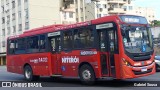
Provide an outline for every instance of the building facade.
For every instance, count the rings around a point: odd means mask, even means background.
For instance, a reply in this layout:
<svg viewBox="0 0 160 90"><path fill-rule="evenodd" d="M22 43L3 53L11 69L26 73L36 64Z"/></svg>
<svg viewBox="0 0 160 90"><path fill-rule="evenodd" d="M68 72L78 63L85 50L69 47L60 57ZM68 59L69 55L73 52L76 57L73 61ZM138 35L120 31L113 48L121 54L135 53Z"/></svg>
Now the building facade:
<svg viewBox="0 0 160 90"><path fill-rule="evenodd" d="M145 7L136 7L135 10L135 14L138 15L146 17L149 23L151 24L154 19L155 21L155 10L153 8Z"/></svg>
<svg viewBox="0 0 160 90"><path fill-rule="evenodd" d="M68 1L68 0L28 0L0 0L0 7L1 5L0 12L0 19L1 17L0 24L1 22L0 27L0 65L1 65L5 64L6 60L6 41L7 37L16 35L21 34L25 31L28 30L39 27L42 27L47 25L56 24L69 23L73 23L75 20L75 11L73 10L74 6L71 10L71 7L67 7L65 6ZM69 5L72 3L68 3L68 5L72 6L74 5ZM67 17L62 17L65 16ZM63 8L64 7L66 8Z"/></svg>
<svg viewBox="0 0 160 90"><path fill-rule="evenodd" d="M64 0L62 3L64 4L60 7L61 13L61 20L62 24L69 24L76 23L76 19L75 6L74 0Z"/></svg>
<svg viewBox="0 0 160 90"><path fill-rule="evenodd" d="M105 16L109 15L120 14L127 14L127 12L129 12L132 8L133 10L133 7L131 1L132 0L86 0L89 2L85 2L85 20L90 20Z"/></svg>

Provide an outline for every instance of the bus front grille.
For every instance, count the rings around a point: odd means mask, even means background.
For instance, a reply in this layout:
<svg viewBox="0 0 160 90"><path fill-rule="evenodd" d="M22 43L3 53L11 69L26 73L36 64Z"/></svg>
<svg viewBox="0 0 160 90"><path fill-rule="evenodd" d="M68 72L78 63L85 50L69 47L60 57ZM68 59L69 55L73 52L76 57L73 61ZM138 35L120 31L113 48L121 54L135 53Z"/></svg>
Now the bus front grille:
<svg viewBox="0 0 160 90"><path fill-rule="evenodd" d="M152 72L152 68L150 69L146 70L148 71L143 72L139 71L134 71L133 69L134 74L137 75L146 74Z"/></svg>

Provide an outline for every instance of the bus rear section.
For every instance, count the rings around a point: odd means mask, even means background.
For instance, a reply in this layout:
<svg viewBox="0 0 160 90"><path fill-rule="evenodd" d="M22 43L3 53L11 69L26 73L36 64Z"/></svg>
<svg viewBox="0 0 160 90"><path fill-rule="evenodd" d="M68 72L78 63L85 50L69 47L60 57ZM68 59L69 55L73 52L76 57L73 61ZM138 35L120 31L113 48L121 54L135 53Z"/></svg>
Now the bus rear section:
<svg viewBox="0 0 160 90"><path fill-rule="evenodd" d="M129 79L151 75L155 73L154 51L153 49L151 33L149 29L148 24L144 22L145 18L137 16L125 15L120 16L116 15L114 16L109 16L100 18L89 22L85 22L66 26L62 26L57 28L53 28L52 27L53 31L45 32L38 34L32 35L24 36L23 35L12 39L8 39L7 65L8 72L20 73L18 74L24 74L25 78L30 81L35 80L39 78L39 76L68 77L78 77L83 83L88 84L92 84L99 78L106 78L110 77L116 79Z"/></svg>

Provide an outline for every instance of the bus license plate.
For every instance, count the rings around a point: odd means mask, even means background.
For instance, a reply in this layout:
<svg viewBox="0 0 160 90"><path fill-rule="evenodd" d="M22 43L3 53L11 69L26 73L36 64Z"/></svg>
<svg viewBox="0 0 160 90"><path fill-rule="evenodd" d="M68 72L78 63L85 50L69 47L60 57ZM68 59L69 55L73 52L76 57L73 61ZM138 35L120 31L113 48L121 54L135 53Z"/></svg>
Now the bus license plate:
<svg viewBox="0 0 160 90"><path fill-rule="evenodd" d="M147 68L141 68L141 72L143 72L147 71Z"/></svg>

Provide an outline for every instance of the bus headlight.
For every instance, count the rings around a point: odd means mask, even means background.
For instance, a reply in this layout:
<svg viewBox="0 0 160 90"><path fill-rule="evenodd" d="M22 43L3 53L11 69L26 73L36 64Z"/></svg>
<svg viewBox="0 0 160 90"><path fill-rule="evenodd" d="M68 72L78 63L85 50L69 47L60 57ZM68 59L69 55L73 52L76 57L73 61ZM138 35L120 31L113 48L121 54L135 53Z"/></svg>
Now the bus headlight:
<svg viewBox="0 0 160 90"><path fill-rule="evenodd" d="M128 66L132 66L131 65L125 58L122 58L122 60L124 63L124 65Z"/></svg>

